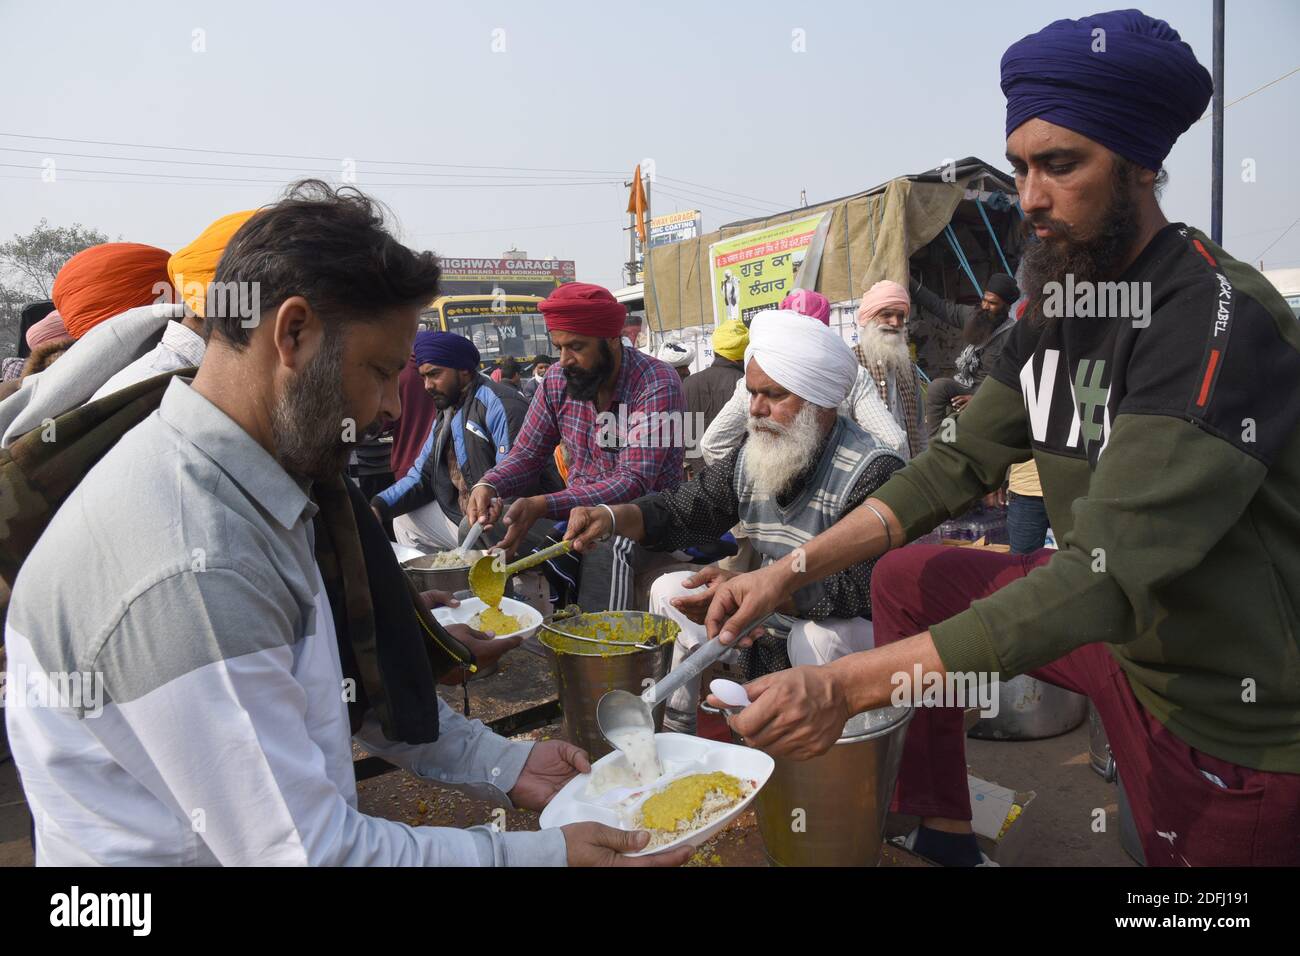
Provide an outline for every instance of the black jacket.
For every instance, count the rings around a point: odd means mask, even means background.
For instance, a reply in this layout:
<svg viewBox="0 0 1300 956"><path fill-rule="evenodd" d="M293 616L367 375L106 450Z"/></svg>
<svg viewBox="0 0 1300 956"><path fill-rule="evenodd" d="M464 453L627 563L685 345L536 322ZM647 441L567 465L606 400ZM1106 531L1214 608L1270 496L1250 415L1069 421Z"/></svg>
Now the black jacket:
<svg viewBox="0 0 1300 956"><path fill-rule="evenodd" d="M965 387L976 388L982 383L994 366L1015 325L1015 321L1009 315L1005 317L984 342L978 345L966 345L956 360L956 372L953 377ZM932 292L913 279L911 283L911 296L913 301L942 321L960 330L964 330L968 323L982 311L979 306L953 303Z"/></svg>
<svg viewBox="0 0 1300 956"><path fill-rule="evenodd" d="M716 355L713 364L700 372L689 376L682 382L688 414L703 414L702 427L696 432L699 437L734 394L737 380L744 375L743 363Z"/></svg>
<svg viewBox="0 0 1300 956"><path fill-rule="evenodd" d="M480 373L471 383L472 391L465 395L458 406L440 412L429 435L409 471L371 501L383 518L396 517L436 500L448 518L458 521L463 517L456 488L452 482L445 457L448 451L454 451L459 469L468 487L479 481L488 470L506 457L523 422L529 405L519 391L507 384L497 383ZM537 491L549 492L563 487L553 464L539 479Z"/></svg>

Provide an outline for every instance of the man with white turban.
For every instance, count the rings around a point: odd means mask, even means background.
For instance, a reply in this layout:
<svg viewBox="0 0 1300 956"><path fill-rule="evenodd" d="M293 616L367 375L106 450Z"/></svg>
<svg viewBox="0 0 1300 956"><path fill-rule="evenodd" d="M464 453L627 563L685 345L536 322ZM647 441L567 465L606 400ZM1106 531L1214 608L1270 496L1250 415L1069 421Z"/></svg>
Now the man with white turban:
<svg viewBox="0 0 1300 956"><path fill-rule="evenodd" d="M574 509L565 535L581 553L614 532L651 550L666 551L713 542L738 523L766 564L784 557L866 500L904 461L837 410L857 381L858 362L838 334L814 319L781 310L759 313L750 328L744 377L750 398L747 439L727 457L704 468L696 477L673 490L648 495L627 504ZM766 622L769 637L746 656L749 675L790 665L821 664L873 646L870 618L870 562L862 562L797 593ZM651 611L674 619L681 627L674 655L674 666L706 639L702 622L715 588L732 575L711 565L695 573L673 572L656 579L651 591ZM683 732L693 731L699 681L676 692L668 703L667 725Z"/></svg>

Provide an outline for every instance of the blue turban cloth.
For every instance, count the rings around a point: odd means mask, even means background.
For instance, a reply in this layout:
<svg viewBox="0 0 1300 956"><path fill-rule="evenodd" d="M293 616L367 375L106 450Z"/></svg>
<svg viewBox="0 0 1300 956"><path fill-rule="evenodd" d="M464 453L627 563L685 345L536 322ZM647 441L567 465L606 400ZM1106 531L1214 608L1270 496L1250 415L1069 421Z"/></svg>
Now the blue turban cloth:
<svg viewBox="0 0 1300 956"><path fill-rule="evenodd" d="M417 368L427 364L453 369L474 371L479 367L480 353L470 340L458 334L448 332L427 330L417 333L413 349Z"/></svg>
<svg viewBox="0 0 1300 956"><path fill-rule="evenodd" d="M1133 9L1103 13L1076 20L1059 20L1013 44L1001 58L1001 87L1007 99L1006 136L1035 117L1071 130L1102 144L1117 154L1148 169L1159 170L1176 140L1203 114L1214 90L1211 78L1190 47L1168 23Z"/></svg>

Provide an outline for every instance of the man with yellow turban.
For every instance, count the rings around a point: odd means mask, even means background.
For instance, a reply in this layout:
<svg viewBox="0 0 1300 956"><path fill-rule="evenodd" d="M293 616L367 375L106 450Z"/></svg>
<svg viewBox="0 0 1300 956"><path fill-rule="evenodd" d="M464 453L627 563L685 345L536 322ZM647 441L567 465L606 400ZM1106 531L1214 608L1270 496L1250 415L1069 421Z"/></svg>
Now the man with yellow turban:
<svg viewBox="0 0 1300 956"><path fill-rule="evenodd" d="M712 422L734 393L737 383L744 374L743 357L749 338L748 328L739 320L722 322L714 331L712 339L714 359L709 367L685 379L682 383L691 426L687 433L688 443L686 458L688 468L696 469L702 465L698 442Z"/></svg>
<svg viewBox="0 0 1300 956"><path fill-rule="evenodd" d="M92 396L92 401L136 383L171 370L195 366L201 362L206 348L205 319L209 296L216 302L222 301L211 287L211 282L225 247L241 226L253 216L256 210L246 210L224 216L211 223L197 238L167 259L166 265L168 301L177 301L176 312L170 315L163 330L161 339L154 348L113 375Z"/></svg>

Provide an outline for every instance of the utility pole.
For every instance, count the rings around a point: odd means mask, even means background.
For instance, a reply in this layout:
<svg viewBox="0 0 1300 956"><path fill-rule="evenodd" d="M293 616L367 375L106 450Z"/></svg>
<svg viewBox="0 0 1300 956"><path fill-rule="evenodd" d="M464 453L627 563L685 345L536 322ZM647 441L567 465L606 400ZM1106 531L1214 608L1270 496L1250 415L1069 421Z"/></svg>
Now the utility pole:
<svg viewBox="0 0 1300 956"><path fill-rule="evenodd" d="M1224 115L1224 56L1225 0L1213 0L1213 48L1212 155L1211 238L1217 244L1222 244Z"/></svg>
<svg viewBox="0 0 1300 956"><path fill-rule="evenodd" d="M645 289L653 289L653 279L651 272L650 225L652 217L651 177L647 174L643 178L643 185L646 202L645 216L647 235L642 247L643 263L643 281ZM653 317L653 327L657 329L661 340L664 332L659 316L658 304L656 299ZM646 319L652 319L648 301L643 292L643 301L646 305Z"/></svg>
<svg viewBox="0 0 1300 956"><path fill-rule="evenodd" d="M629 235L629 258L627 264L627 285L634 285L636 280L636 216L634 212L629 214L630 218ZM630 189L634 183L625 181L624 186Z"/></svg>

